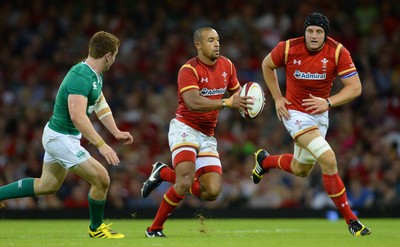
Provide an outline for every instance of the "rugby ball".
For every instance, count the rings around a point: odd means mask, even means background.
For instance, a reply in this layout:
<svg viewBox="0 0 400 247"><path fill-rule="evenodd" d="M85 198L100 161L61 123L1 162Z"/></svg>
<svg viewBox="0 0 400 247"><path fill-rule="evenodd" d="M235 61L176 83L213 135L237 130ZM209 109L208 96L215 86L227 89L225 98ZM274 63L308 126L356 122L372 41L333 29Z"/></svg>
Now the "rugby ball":
<svg viewBox="0 0 400 247"><path fill-rule="evenodd" d="M242 88L240 92L240 96L251 96L254 103L252 106L252 109L239 110L240 115L244 118L247 119L253 119L259 116L262 112L264 108L265 102L265 97L264 92L260 85L256 82L248 82L242 86Z"/></svg>

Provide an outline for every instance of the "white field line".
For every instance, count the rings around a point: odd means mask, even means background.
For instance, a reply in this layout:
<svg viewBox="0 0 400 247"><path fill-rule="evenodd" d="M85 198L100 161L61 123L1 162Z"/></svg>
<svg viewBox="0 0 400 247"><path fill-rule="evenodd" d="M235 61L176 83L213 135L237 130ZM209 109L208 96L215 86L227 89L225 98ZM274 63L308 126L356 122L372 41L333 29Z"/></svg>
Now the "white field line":
<svg viewBox="0 0 400 247"><path fill-rule="evenodd" d="M215 232L222 233L281 233L296 232L300 232L300 229L255 229L251 230L215 230Z"/></svg>

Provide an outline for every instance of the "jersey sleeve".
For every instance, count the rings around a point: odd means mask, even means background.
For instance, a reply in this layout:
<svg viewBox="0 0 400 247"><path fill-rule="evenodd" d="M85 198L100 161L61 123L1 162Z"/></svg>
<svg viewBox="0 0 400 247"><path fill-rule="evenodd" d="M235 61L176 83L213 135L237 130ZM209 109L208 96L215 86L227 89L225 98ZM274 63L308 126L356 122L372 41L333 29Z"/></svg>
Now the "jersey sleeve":
<svg viewBox="0 0 400 247"><path fill-rule="evenodd" d="M239 81L237 77L237 74L236 69L233 63L228 59L227 59L229 63L231 73L229 83L227 89L229 91L233 91L233 92L237 91L240 87L240 85Z"/></svg>
<svg viewBox="0 0 400 247"><path fill-rule="evenodd" d="M357 73L357 70L351 57L350 53L345 47L341 46L339 55L338 60L337 68L337 72L340 78L347 78Z"/></svg>
<svg viewBox="0 0 400 247"><path fill-rule="evenodd" d="M180 94L188 90L195 89L199 89L197 72L194 67L189 64L184 64L186 65L183 65L178 74L178 90Z"/></svg>
<svg viewBox="0 0 400 247"><path fill-rule="evenodd" d="M285 52L286 42L290 42L288 41L282 41L278 43L276 47L275 46L271 52L271 58L273 63L277 68L285 65Z"/></svg>
<svg viewBox="0 0 400 247"><path fill-rule="evenodd" d="M88 78L86 78L78 74L74 74L76 75L70 77L68 83L66 83L66 87L68 94L73 94L82 95L86 97L88 97L88 96L92 90L93 85L92 84Z"/></svg>

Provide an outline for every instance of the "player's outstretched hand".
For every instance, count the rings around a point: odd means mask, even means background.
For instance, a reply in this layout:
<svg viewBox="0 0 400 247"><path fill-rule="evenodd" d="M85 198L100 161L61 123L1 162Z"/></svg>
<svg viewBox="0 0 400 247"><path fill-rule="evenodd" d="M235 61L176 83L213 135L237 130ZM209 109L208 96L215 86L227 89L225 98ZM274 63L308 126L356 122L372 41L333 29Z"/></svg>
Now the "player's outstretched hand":
<svg viewBox="0 0 400 247"><path fill-rule="evenodd" d="M107 163L114 166L119 164L120 162L120 161L116 153L109 145L105 143L106 144L104 144L98 148L98 149L102 156L106 159Z"/></svg>
<svg viewBox="0 0 400 247"><path fill-rule="evenodd" d="M119 131L115 136L115 138L119 140L123 140L125 145L130 144L132 144L133 140L133 139L132 135L128 132L123 131Z"/></svg>

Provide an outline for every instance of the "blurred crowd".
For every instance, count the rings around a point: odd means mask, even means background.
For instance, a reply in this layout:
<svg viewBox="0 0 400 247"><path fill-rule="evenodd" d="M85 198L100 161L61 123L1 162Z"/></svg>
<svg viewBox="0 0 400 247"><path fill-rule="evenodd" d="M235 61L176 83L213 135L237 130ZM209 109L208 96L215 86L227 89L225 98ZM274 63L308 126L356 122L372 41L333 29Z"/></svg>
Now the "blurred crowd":
<svg viewBox="0 0 400 247"><path fill-rule="evenodd" d="M354 209L398 208L400 203L400 6L397 0L307 0L303 1L223 0L219 1L129 0L100 1L1 0L0 5L0 34L2 38L0 56L0 186L25 177L40 177L44 150L41 143L42 130L52 113L54 99L61 80L71 66L85 58L87 54L88 42L94 32L102 30L116 34L122 42L117 59L111 70L105 73L104 90L118 125L134 135L134 144L125 146L114 140L94 117L93 122L104 138L118 152L121 162L117 167L108 166L96 149L83 140L85 147L108 168L111 179L107 208L124 209L157 207L165 190L172 184L164 183L146 199L140 197L141 184L147 179L155 160L172 165L167 136L169 121L174 117L177 104L177 73L181 65L196 54L192 39L193 31L200 26L211 26L219 32L222 54L230 58L236 66L241 84L251 81L259 82L265 88L267 104L261 116L254 120L244 120L236 110L221 110L216 135L223 168L224 186L220 196L215 202L203 202L189 195L182 203L182 207L226 208L231 207L262 208L289 208L322 209L333 207L323 188L320 168L316 166L308 178L299 178L281 171L272 170L257 186L253 184L250 177L254 162L254 151L264 147L270 154L292 153L293 144L282 123L277 119L273 102L262 78L261 61L279 41L303 35L303 21L308 13L321 12L330 18L331 36L342 43L351 53L360 75L363 86L363 94L351 103L330 110L330 125L327 138L337 155L339 170L347 188L348 198ZM4 201L9 209L86 208L89 185L71 172L58 193L51 196ZM334 83L332 94L342 87L339 80ZM284 71L278 70L280 81L284 83Z"/></svg>

